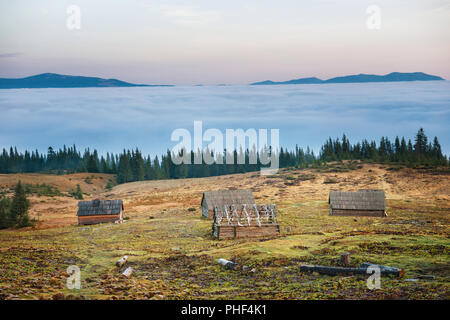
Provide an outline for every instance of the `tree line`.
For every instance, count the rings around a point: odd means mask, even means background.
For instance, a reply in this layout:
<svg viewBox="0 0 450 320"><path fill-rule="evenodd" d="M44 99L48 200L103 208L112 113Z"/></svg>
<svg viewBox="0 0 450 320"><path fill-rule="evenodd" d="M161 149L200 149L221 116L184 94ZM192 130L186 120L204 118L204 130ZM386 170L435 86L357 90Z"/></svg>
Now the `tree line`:
<svg viewBox="0 0 450 320"><path fill-rule="evenodd" d="M376 162L386 162L401 163L411 165L419 164L432 166L447 165L449 164L447 157L442 154L442 149L437 137L434 137L433 142L429 141L423 129L424 128L420 128L415 137L413 142L409 138L407 142L403 136L401 139L397 136L392 143L388 137L381 137L378 146L375 141L370 141L365 140L352 145L344 134L341 140L338 138L333 141L330 137L321 148L320 159L327 162L332 161L353 159L364 160L370 160Z"/></svg>
<svg viewBox="0 0 450 320"><path fill-rule="evenodd" d="M264 167L260 157L262 152L257 152L254 147L250 150L229 151L225 150L219 154L210 153L214 159L232 157L234 162L223 161L223 164L214 163L209 165L203 161L199 164L195 164L194 160L200 156L200 151L190 153L191 164L174 164L173 157L179 156L169 151L159 157L144 156L138 148L131 150L123 150L120 154L107 153L105 157L94 150L86 149L82 154L75 146L54 150L51 146L44 155L37 150L19 153L16 148L10 147L9 152L4 148L0 156L0 173L28 173L37 172L62 174L80 172L116 174L118 183L147 180L206 177L210 176L257 171ZM347 160L364 160L376 162L391 162L409 165L421 165L444 166L449 165L449 161L442 151L437 136L430 142L422 127L416 135L414 140L396 137L393 143L386 137L382 137L379 143L365 140L352 144L345 134L340 138L333 139L330 137L322 146L317 156L308 146L305 150L297 146L292 150L282 148L276 150L280 168L291 167L306 167L310 165L319 166L325 162ZM236 162L239 157L244 159L243 163ZM249 159L256 159L255 164L250 163ZM273 150L267 150L269 157Z"/></svg>

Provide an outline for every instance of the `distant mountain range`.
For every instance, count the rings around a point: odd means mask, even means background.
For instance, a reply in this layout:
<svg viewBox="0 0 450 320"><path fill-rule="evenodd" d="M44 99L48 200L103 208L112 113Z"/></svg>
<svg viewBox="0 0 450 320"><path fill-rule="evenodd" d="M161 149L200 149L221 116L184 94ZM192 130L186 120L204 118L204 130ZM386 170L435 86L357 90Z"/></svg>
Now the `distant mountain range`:
<svg viewBox="0 0 450 320"><path fill-rule="evenodd" d="M44 73L42 74L36 75L24 78L0 78L0 89L38 88L74 88L97 87L141 87L145 86L148 87L169 86L171 85L157 85L135 84L130 83L115 79L104 79L96 77L75 76L50 73Z"/></svg>
<svg viewBox="0 0 450 320"><path fill-rule="evenodd" d="M276 82L269 80L253 83L250 85L274 85L297 84L315 84L338 83L356 83L379 82L387 82L410 81L426 81L445 80L438 76L429 75L423 72L405 73L394 72L386 75L372 75L366 74L352 75L332 78L327 80L322 80L318 78L314 77L307 78L303 78L280 82Z"/></svg>
<svg viewBox="0 0 450 320"><path fill-rule="evenodd" d="M24 78L0 78L0 89L40 88L75 88L98 87L170 87L174 85L158 85L136 84L130 83L115 79L105 79L96 77L92 77L65 75L50 73L44 73ZM322 80L315 77L303 78L279 82L275 82L270 80L253 83L249 85L270 85L305 84L347 83L387 82L408 81L424 81L445 80L438 76L429 75L421 72L409 73L401 73L395 72L385 75L372 75L366 74L352 75L332 78L327 80ZM218 86L224 86L223 83Z"/></svg>

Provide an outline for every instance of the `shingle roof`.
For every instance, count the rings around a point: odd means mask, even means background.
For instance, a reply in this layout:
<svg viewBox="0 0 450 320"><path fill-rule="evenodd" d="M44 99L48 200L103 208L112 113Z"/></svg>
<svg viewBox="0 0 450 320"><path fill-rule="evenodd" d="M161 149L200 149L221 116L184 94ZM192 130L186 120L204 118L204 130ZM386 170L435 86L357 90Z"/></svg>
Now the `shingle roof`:
<svg viewBox="0 0 450 320"><path fill-rule="evenodd" d="M360 190L356 192L330 191L329 199L329 203L332 209L364 210L385 210L386 206L385 199L385 195L384 191L380 190Z"/></svg>
<svg viewBox="0 0 450 320"><path fill-rule="evenodd" d="M103 200L105 201L97 200L91 201L80 201L78 204L78 209L77 216L101 215L113 215L120 214L123 205L122 200Z"/></svg>
<svg viewBox="0 0 450 320"><path fill-rule="evenodd" d="M256 204L251 190L218 190L216 191L209 191L203 193L202 204L205 200L209 210L213 210L215 206L222 207L225 205L240 205L245 204L249 205L252 204Z"/></svg>

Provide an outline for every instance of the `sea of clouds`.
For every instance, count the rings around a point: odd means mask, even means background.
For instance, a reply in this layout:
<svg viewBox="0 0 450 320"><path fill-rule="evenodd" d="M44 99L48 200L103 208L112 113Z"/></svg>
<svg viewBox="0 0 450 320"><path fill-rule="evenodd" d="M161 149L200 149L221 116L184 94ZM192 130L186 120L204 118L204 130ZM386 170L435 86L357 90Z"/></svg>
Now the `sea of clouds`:
<svg viewBox="0 0 450 320"><path fill-rule="evenodd" d="M34 149L46 151L49 146L58 147L75 144L81 149L88 147L98 149L102 154L107 151L118 152L125 148L137 147L154 156L176 145L170 138L172 131L178 128L185 128L192 132L194 119L203 121L203 128L231 129L280 129L280 145L292 148L297 144L303 147L309 146L317 152L324 141L329 137L340 136L344 133L354 142L364 138L379 140L381 136L388 136L393 140L396 135L412 138L419 128L423 127L430 138L438 135L444 152L450 155L450 81L424 82L260 86L193 86L114 88L30 89L0 90L0 147L17 146L19 150Z"/></svg>

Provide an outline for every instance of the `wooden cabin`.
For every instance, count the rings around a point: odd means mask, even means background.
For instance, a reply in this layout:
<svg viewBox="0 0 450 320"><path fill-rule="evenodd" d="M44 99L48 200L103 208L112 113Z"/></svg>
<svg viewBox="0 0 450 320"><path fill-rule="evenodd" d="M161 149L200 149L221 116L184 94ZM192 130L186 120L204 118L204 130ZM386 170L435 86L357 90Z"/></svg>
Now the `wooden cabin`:
<svg viewBox="0 0 450 320"><path fill-rule="evenodd" d="M386 216L386 210L385 193L381 190L360 190L356 192L330 191L329 197L330 211L330 215L339 216L361 216L384 217Z"/></svg>
<svg viewBox="0 0 450 320"><path fill-rule="evenodd" d="M219 190L213 191L204 192L201 203L202 209L202 216L212 219L214 214L214 208L218 207L222 209L224 205L234 205L239 206L244 205L254 205L255 201L251 190Z"/></svg>
<svg viewBox="0 0 450 320"><path fill-rule="evenodd" d="M122 200L106 200L102 201L98 199L91 201L80 201L78 204L78 210L77 214L78 218L78 225L85 225L102 223L115 222L119 223L123 222L123 214L124 208Z"/></svg>
<svg viewBox="0 0 450 320"><path fill-rule="evenodd" d="M280 228L277 219L277 213L275 205L245 205L226 205L221 208L216 206L214 209L214 214L212 226L212 232L214 236L220 239L253 238L273 237L280 235Z"/></svg>

